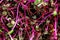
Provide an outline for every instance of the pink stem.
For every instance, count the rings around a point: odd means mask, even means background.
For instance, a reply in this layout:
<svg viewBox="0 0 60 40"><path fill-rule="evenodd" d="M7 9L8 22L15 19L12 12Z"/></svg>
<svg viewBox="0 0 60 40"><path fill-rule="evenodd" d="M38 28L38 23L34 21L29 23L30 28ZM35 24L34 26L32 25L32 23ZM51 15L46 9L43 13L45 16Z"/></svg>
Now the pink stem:
<svg viewBox="0 0 60 40"><path fill-rule="evenodd" d="M34 36L34 32L33 31L32 36L30 39L31 40L33 40Z"/></svg>
<svg viewBox="0 0 60 40"><path fill-rule="evenodd" d="M34 36L34 31L35 33L34 26L30 26L32 27L32 38L31 36L30 40L33 40Z"/></svg>
<svg viewBox="0 0 60 40"><path fill-rule="evenodd" d="M18 22L18 11L19 5L18 3L17 11L16 22L12 29L13 31L15 27Z"/></svg>
<svg viewBox="0 0 60 40"><path fill-rule="evenodd" d="M55 39L57 40L57 19L55 17L54 29L55 29L54 38Z"/></svg>
<svg viewBox="0 0 60 40"><path fill-rule="evenodd" d="M0 3L3 1L4 0L1 0Z"/></svg>

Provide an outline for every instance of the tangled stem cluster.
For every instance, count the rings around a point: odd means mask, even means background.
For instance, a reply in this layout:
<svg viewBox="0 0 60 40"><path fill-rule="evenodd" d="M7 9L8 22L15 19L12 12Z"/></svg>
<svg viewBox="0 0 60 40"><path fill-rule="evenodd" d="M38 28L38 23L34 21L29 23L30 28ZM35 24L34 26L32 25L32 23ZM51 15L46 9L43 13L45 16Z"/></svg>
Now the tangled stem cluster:
<svg viewBox="0 0 60 40"><path fill-rule="evenodd" d="M59 36L60 32L59 30L60 28L60 18L59 20L60 16L60 5L59 0L0 0L0 40L59 40L59 38L60 34Z"/></svg>

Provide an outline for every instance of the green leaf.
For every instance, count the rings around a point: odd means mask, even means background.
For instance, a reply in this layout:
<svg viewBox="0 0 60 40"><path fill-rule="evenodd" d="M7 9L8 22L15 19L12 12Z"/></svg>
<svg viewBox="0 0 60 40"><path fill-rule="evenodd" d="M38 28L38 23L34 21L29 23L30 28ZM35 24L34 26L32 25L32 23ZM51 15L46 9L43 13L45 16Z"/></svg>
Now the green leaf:
<svg viewBox="0 0 60 40"><path fill-rule="evenodd" d="M37 4L42 2L42 0L35 0L34 4L37 5Z"/></svg>
<svg viewBox="0 0 60 40"><path fill-rule="evenodd" d="M10 28L14 27L13 26L13 24L9 23L6 25Z"/></svg>
<svg viewBox="0 0 60 40"><path fill-rule="evenodd" d="M7 15L8 12L7 11L3 11L2 14L3 15Z"/></svg>
<svg viewBox="0 0 60 40"><path fill-rule="evenodd" d="M12 30L7 33L10 34L11 34L15 31L13 30Z"/></svg>
<svg viewBox="0 0 60 40"><path fill-rule="evenodd" d="M0 31L1 32L2 32L1 28Z"/></svg>
<svg viewBox="0 0 60 40"><path fill-rule="evenodd" d="M53 16L56 16L57 14L57 12L55 10L53 13Z"/></svg>

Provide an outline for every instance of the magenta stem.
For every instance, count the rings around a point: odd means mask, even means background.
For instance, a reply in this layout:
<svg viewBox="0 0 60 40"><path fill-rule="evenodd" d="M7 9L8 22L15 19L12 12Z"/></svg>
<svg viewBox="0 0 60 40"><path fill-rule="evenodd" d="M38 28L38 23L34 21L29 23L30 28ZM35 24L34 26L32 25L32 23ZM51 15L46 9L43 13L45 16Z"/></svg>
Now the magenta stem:
<svg viewBox="0 0 60 40"><path fill-rule="evenodd" d="M1 0L0 3L3 1L4 0Z"/></svg>
<svg viewBox="0 0 60 40"><path fill-rule="evenodd" d="M41 25L48 17L52 15L52 13L50 14L45 17L44 18L40 23L39 25Z"/></svg>
<svg viewBox="0 0 60 40"><path fill-rule="evenodd" d="M18 22L18 11L19 5L18 3L17 11L16 22L12 29L13 31L15 27Z"/></svg>
<svg viewBox="0 0 60 40"><path fill-rule="evenodd" d="M33 31L32 36L30 39L31 40L33 40L34 36L34 32Z"/></svg>
<svg viewBox="0 0 60 40"><path fill-rule="evenodd" d="M12 36L9 34L8 34L11 40L13 40Z"/></svg>
<svg viewBox="0 0 60 40"><path fill-rule="evenodd" d="M55 18L54 29L55 29L54 38L55 39L57 40L57 18Z"/></svg>

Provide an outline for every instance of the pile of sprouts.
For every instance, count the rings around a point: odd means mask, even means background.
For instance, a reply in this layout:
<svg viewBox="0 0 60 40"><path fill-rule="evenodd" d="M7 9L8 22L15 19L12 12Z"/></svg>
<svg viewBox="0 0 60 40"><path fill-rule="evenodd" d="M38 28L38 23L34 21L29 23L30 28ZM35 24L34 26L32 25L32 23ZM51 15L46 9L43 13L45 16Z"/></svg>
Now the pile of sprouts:
<svg viewBox="0 0 60 40"><path fill-rule="evenodd" d="M60 0L0 0L0 40L60 40Z"/></svg>

